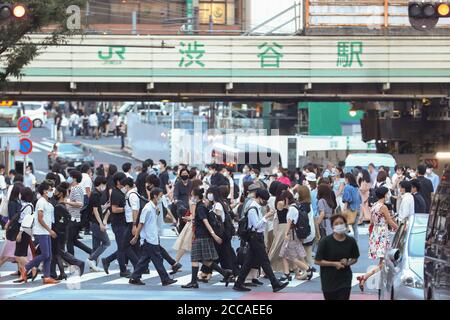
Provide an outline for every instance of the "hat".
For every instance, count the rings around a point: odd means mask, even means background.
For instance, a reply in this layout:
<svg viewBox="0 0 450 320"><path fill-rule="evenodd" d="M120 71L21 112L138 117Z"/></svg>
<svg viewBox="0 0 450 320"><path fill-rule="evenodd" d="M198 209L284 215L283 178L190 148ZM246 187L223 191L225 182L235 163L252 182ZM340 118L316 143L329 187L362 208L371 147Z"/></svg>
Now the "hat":
<svg viewBox="0 0 450 320"><path fill-rule="evenodd" d="M251 191L255 191L261 188L256 184L252 183L254 184L252 184L248 187L248 191L253 192Z"/></svg>
<svg viewBox="0 0 450 320"><path fill-rule="evenodd" d="M310 172L306 174L306 180L308 181L315 182L317 181L316 174L312 172Z"/></svg>

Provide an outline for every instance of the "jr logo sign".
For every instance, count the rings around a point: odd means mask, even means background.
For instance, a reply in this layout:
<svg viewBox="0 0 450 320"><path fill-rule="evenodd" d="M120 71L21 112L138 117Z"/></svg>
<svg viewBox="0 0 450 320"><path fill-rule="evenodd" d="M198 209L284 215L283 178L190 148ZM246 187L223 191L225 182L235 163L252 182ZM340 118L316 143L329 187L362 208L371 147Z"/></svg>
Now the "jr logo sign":
<svg viewBox="0 0 450 320"><path fill-rule="evenodd" d="M125 57L126 47L124 46L109 46L107 51L106 53L101 50L98 51L98 58L104 62L106 64L121 64L124 59L125 61ZM119 58L117 59L119 60L114 60L115 57Z"/></svg>

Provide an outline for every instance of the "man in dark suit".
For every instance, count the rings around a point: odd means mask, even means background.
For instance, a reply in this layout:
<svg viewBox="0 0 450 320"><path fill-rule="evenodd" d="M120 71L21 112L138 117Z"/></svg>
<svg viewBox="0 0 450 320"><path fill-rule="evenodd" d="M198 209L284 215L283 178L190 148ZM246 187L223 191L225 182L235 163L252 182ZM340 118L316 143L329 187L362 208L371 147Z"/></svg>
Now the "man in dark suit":
<svg viewBox="0 0 450 320"><path fill-rule="evenodd" d="M411 181L412 188L411 192L414 198L414 203L415 213L425 213L426 211L426 205L425 201L423 197L419 192L420 192L420 181L416 179Z"/></svg>
<svg viewBox="0 0 450 320"><path fill-rule="evenodd" d="M425 177L426 169L427 168L423 165L419 165L417 169L417 179L420 183L420 190L418 191L422 196L425 201L426 207L426 209L424 213L428 213L430 212L431 202L431 198L433 191L433 186L431 181Z"/></svg>

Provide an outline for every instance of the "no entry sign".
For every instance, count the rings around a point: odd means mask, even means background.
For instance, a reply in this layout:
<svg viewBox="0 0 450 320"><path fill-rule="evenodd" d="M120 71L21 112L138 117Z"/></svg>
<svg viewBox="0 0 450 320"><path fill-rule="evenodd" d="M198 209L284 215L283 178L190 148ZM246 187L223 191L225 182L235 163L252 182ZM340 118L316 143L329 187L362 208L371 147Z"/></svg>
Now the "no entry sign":
<svg viewBox="0 0 450 320"><path fill-rule="evenodd" d="M27 138L23 138L21 139L20 140L20 147L19 152L23 155L27 155L31 153L32 151L33 145L31 140Z"/></svg>
<svg viewBox="0 0 450 320"><path fill-rule="evenodd" d="M21 133L28 133L32 130L33 126L33 124L30 118L26 116L22 116L18 121L18 128Z"/></svg>

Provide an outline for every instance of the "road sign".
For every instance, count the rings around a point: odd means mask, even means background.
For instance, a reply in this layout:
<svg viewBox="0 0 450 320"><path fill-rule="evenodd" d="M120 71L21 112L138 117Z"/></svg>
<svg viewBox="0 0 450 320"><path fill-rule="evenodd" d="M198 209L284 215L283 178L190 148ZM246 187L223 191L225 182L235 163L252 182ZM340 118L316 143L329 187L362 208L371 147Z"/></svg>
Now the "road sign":
<svg viewBox="0 0 450 320"><path fill-rule="evenodd" d="M33 145L31 140L27 138L22 138L20 141L20 147L19 152L23 155L27 155L31 153L32 151Z"/></svg>
<svg viewBox="0 0 450 320"><path fill-rule="evenodd" d="M30 118L26 116L22 116L18 121L17 127L21 133L28 133L32 130L33 126L33 124Z"/></svg>

